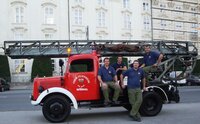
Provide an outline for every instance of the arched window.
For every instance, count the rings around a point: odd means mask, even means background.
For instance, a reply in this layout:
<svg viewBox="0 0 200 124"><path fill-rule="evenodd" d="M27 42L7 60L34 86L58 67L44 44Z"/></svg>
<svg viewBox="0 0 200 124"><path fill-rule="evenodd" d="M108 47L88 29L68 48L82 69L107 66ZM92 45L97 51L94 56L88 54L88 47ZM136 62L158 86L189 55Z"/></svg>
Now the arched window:
<svg viewBox="0 0 200 124"><path fill-rule="evenodd" d="M76 8L74 11L74 17L76 26L77 25L82 25L83 14L83 10L80 8Z"/></svg>
<svg viewBox="0 0 200 124"><path fill-rule="evenodd" d="M127 29L131 29L131 17L128 13L124 13L124 28Z"/></svg>
<svg viewBox="0 0 200 124"><path fill-rule="evenodd" d="M44 9L44 23L47 24L54 24L55 23L54 20L54 8L50 6L46 6Z"/></svg>
<svg viewBox="0 0 200 124"><path fill-rule="evenodd" d="M150 30L150 17L148 16L144 16L143 19L144 30Z"/></svg>
<svg viewBox="0 0 200 124"><path fill-rule="evenodd" d="M101 10L99 11L98 12L98 20L97 18L98 26L101 27L105 27L105 11Z"/></svg>
<svg viewBox="0 0 200 124"><path fill-rule="evenodd" d="M97 0L98 4L99 5L100 5L104 6L105 4L105 0Z"/></svg>
<svg viewBox="0 0 200 124"><path fill-rule="evenodd" d="M123 8L128 8L129 10L130 6L130 0L123 0Z"/></svg>
<svg viewBox="0 0 200 124"><path fill-rule="evenodd" d="M24 23L24 7L20 6L17 6L15 9L15 23Z"/></svg>

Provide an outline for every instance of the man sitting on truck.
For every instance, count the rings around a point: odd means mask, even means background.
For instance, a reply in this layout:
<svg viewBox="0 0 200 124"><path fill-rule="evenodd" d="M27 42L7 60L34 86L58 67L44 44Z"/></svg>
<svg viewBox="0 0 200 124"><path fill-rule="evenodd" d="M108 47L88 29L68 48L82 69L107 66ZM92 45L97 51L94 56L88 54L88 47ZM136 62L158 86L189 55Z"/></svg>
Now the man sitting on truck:
<svg viewBox="0 0 200 124"><path fill-rule="evenodd" d="M120 92L120 87L118 82L116 73L115 69L111 66L110 67L110 62L109 58L105 58L104 60L104 64L98 71L98 78L99 82L100 82L104 97L104 105L106 106L110 104L111 103L115 104L119 104L118 100L117 102ZM109 99L109 88L114 89L114 94L111 102Z"/></svg>
<svg viewBox="0 0 200 124"><path fill-rule="evenodd" d="M153 51L151 50L151 46L150 44L146 44L144 47L145 54L144 55L143 60L143 64L141 66L144 70L146 74L146 76L149 76L149 73L152 72L156 72L158 68L157 68L159 64L160 64L162 59L163 59L163 54L161 54L161 53L157 51ZM150 77L147 77L148 82L150 79Z"/></svg>
<svg viewBox="0 0 200 124"><path fill-rule="evenodd" d="M122 60L123 60L122 56L118 56L117 61L116 63L112 64L112 67L116 70L117 76L118 81L120 81L120 75L121 75L123 71L127 70L127 68L125 64L124 64Z"/></svg>

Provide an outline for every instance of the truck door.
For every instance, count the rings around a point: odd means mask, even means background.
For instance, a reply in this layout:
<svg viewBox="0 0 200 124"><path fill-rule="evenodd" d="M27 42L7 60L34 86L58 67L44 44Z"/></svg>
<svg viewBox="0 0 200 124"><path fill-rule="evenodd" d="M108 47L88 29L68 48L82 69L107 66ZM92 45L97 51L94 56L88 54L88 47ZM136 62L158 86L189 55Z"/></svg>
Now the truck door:
<svg viewBox="0 0 200 124"><path fill-rule="evenodd" d="M99 91L99 84L97 80L97 71L94 70L96 69L94 66L94 60L92 59L79 59L77 60L73 60L70 62L69 69L68 78L67 85L68 83L67 89L71 91L77 100L95 100L100 98Z"/></svg>

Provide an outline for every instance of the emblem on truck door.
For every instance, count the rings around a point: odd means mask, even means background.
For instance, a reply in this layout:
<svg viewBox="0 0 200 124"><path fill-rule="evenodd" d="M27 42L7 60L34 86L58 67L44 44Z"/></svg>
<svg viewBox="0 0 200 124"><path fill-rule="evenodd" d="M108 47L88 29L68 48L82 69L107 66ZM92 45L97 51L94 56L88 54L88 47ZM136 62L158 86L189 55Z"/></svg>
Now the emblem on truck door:
<svg viewBox="0 0 200 124"><path fill-rule="evenodd" d="M76 85L77 85L76 91L88 91L88 88L85 86L90 83L90 80L88 79L89 78L83 75L78 75L78 77L77 75L73 81L73 84Z"/></svg>

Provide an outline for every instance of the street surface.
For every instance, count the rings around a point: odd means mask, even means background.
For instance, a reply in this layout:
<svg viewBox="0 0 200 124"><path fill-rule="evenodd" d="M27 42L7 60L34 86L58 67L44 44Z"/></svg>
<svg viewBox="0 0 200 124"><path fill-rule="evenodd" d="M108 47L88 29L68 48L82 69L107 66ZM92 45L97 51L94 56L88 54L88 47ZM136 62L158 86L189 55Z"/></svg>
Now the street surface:
<svg viewBox="0 0 200 124"><path fill-rule="evenodd" d="M197 124L200 122L200 86L195 86L193 87L179 87L181 100L180 103L175 103L173 102L169 104L164 104L160 114L154 117L142 117L142 121L141 124L170 124L174 123L179 124L190 124L188 123ZM46 121L42 114L41 107L39 106L32 106L30 103L29 97L32 91L30 90L10 90L12 91L0 92L0 124L37 124L50 123ZM83 109L75 110L73 109L71 114L68 119L63 123L68 124L78 124L82 123L87 124L89 123L94 124L102 124L100 123L108 124L112 123L117 124L129 124L138 123L131 120L128 116L128 112L124 108L120 107L114 108L99 108L90 110L88 109Z"/></svg>

